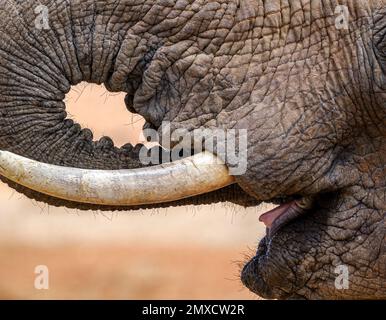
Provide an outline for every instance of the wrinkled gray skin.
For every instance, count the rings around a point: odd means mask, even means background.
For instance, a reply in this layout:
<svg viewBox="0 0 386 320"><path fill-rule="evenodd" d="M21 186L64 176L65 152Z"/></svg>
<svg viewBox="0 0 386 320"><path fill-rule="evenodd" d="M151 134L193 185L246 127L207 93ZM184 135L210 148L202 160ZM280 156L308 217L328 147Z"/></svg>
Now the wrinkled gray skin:
<svg viewBox="0 0 386 320"><path fill-rule="evenodd" d="M195 129L199 127L248 129L248 171L237 178L237 185L203 196L172 204L208 203L228 200L246 206L287 196L316 196L315 205L306 215L289 223L273 236L262 240L255 256L243 269L241 279L250 290L265 298L386 298L386 99L386 0L343 0L338 3L347 5L350 13L349 30L336 29L336 0L289 1L235 0L192 1L93 0L0 1L0 148L43 162L74 167L108 169L140 167L136 149L129 145L118 150L107 137L93 143L92 133L67 119L63 99L71 86L83 81L105 84L109 90L127 92L126 102L129 109L142 115L156 129L162 121L171 121L173 128ZM85 209L96 208L53 199L3 180L30 197L52 204ZM34 29L34 8L40 3L49 7L50 30ZM335 269L339 264L349 267L349 290L335 289Z"/></svg>

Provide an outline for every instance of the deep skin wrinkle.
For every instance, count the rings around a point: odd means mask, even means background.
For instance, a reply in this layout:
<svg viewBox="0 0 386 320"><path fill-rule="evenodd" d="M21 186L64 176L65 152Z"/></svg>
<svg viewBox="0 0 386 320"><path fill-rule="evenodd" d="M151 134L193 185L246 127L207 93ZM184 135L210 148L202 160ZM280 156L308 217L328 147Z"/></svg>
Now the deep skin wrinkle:
<svg viewBox="0 0 386 320"><path fill-rule="evenodd" d="M274 236L263 239L255 257L243 268L242 281L252 291L267 298L386 298L386 243L385 239L386 187L386 80L386 25L385 0L363 1L348 0L272 1L143 1L47 0L38 2L48 7L50 28L46 30L35 29L34 1L3 1L0 15L0 148L43 162L74 167L100 169L134 168L142 166L138 159L138 148L129 145L117 149L107 136L94 143L91 132L68 119L63 100L70 87L82 81L105 84L110 91L127 93L126 102L128 109L142 115L151 126L158 128L162 121L171 121L172 130L179 128L191 130L201 127L227 129L248 129L248 168L246 173L236 177L237 185L206 195L166 205L198 204L230 201L246 206L293 196L314 196L315 203L308 213L281 228ZM59 201L10 183L13 187L29 196L51 204L92 210L97 207ZM350 286L346 291L334 287L335 268L340 265L349 266ZM349 29L337 29L337 5L345 5L349 13Z"/></svg>

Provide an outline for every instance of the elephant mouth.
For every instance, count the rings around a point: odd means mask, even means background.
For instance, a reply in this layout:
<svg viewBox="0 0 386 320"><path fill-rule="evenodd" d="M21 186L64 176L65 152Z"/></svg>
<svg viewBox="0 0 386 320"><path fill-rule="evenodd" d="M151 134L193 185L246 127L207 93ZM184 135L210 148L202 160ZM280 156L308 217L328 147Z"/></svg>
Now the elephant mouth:
<svg viewBox="0 0 386 320"><path fill-rule="evenodd" d="M271 210L262 214L259 218L259 221L264 223L267 228L267 237L272 238L279 230L290 222L306 214L312 208L314 200L314 196L302 197L294 197L283 199L281 198L275 199L270 202L274 203L278 203L280 205Z"/></svg>
<svg viewBox="0 0 386 320"><path fill-rule="evenodd" d="M262 214L259 218L259 221L263 222L267 228L266 234L260 241L254 257L245 264L241 272L241 281L247 288L256 294L264 298L271 299L275 297L287 298L292 297L291 293L283 290L277 287L271 287L266 279L272 280L275 276L270 272L271 268L267 266L271 254L270 245L273 238L284 227L290 223L295 223L297 219L306 215L310 214L314 206L316 196L292 196L294 197L276 198L269 202L279 205L271 210Z"/></svg>

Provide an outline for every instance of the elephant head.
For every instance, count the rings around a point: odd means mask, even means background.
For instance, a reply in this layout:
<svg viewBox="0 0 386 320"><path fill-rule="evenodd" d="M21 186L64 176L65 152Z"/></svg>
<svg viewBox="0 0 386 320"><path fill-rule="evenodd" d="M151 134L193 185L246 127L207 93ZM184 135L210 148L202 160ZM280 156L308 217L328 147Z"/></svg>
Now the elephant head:
<svg viewBox="0 0 386 320"><path fill-rule="evenodd" d="M242 269L241 280L253 293L268 298L386 298L386 17L385 0L291 0L287 1L243 0L113 0L100 1L92 0L0 0L0 171L3 181L28 196L50 204L87 209L127 210L132 208L207 203L229 201L245 206L254 206L263 201L278 204L277 208L260 217L267 226L267 234L260 243L255 256ZM170 133L182 129L189 133L199 128L225 130L247 130L247 164L245 172L234 176L230 170L232 165L225 156L223 163L212 163L218 152L211 150L170 163L154 166L144 165L139 154L144 147L127 145L117 149L108 137L93 142L92 132L68 119L63 100L70 87L82 81L106 85L109 91L127 93L125 101L129 110L143 116L149 126L163 134L161 123L170 122ZM347 277L342 286L337 280L342 275Z"/></svg>

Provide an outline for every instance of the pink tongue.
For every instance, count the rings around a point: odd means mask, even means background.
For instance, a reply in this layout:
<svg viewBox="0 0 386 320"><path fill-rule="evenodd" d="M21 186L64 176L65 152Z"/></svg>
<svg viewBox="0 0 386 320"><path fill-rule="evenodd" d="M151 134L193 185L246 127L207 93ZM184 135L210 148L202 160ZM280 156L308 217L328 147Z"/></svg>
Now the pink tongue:
<svg viewBox="0 0 386 320"><path fill-rule="evenodd" d="M259 217L259 221L264 223L268 228L270 228L275 220L282 215L286 213L286 212L293 203L294 202L290 202L285 204L284 204L277 207L265 213Z"/></svg>

